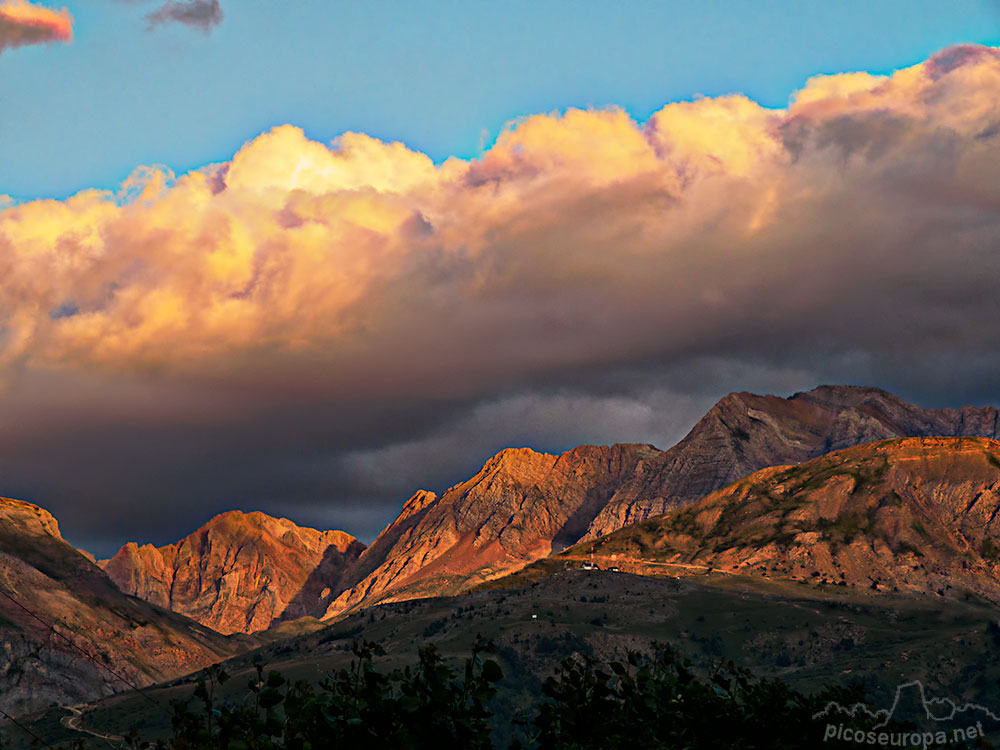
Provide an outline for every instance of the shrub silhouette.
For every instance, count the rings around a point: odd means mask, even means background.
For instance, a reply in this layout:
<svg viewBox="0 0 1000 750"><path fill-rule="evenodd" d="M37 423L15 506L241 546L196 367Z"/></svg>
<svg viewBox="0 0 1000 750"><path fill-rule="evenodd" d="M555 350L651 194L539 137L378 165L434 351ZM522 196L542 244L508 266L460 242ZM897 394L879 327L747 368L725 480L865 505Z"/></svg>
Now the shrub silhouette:
<svg viewBox="0 0 1000 750"><path fill-rule="evenodd" d="M611 663L606 669L587 657L566 660L543 685L544 698L531 727L530 745L544 750L583 750L591 748L708 749L730 750L755 748L781 750L819 744L822 727L812 718L828 701L838 699L847 703L859 701L863 692L858 688L826 691L812 698L793 690L780 680L754 680L748 671L728 662L719 665L707 679L699 678L673 648L660 645L651 656L631 651L625 661Z"/></svg>
<svg viewBox="0 0 1000 750"><path fill-rule="evenodd" d="M497 662L487 656L495 649L478 636L460 676L431 644L420 649L416 666L379 672L374 660L385 653L376 642L354 642L352 664L315 685L302 680L291 685L283 675L258 664L242 706L224 705L218 696L218 688L231 678L219 664L207 669L190 699L173 703L173 731L170 740L145 741L132 732L125 745L133 750L324 750L340 747L369 747L407 750L453 748L492 749L493 717L490 707L503 674ZM789 750L807 747L856 747L856 743L823 740L824 721L813 718L832 701L848 706L866 700L864 686L832 687L811 696L798 692L779 679L756 679L745 669L724 661L702 677L671 646L657 645L651 654L629 652L626 659L605 665L587 656L568 657L542 685L542 698L532 712L518 720L510 750L615 750L619 748L654 750ZM898 732L911 728L893 721L883 731ZM981 739L975 748L993 747Z"/></svg>
<svg viewBox="0 0 1000 750"><path fill-rule="evenodd" d="M236 708L217 705L216 688L230 678L218 664L206 671L206 677L198 683L193 696L201 705L198 711L191 710L189 701L174 703L173 736L169 742L150 743L131 735L127 747L179 750L317 750L341 746L392 748L460 747L475 750L491 748L488 703L496 693L493 684L503 676L495 660L482 658L493 647L477 638L471 657L465 661L464 678L459 680L432 644L419 650L417 666L381 673L374 668L374 658L385 653L376 642L355 642L353 664L322 681L317 688L303 680L290 685L279 672L264 673L264 665L257 664L257 679L248 682L253 704Z"/></svg>

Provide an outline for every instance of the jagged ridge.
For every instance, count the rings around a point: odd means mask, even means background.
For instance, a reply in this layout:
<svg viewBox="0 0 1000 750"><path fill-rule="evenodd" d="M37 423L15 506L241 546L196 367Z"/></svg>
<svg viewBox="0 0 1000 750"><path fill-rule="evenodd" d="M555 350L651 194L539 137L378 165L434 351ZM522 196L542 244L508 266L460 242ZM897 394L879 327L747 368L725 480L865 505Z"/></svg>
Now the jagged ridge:
<svg viewBox="0 0 1000 750"><path fill-rule="evenodd" d="M178 543L158 548L148 545L125 544L112 559L101 561L102 568L122 590L180 613L222 633L250 633L264 629L281 620L323 614L330 599L344 588L343 574L362 552L365 546L343 531L319 531L258 512L231 511L217 516Z"/></svg>
<svg viewBox="0 0 1000 750"><path fill-rule="evenodd" d="M642 463L660 452L648 445L624 444L612 446L581 446L558 456L521 448L504 450L489 460L476 475L439 496L421 491L408 501L398 519L387 527L360 559L354 575L359 582L330 605L327 616L382 599L453 593L478 582L507 573L577 540L624 479L642 471Z"/></svg>
<svg viewBox="0 0 1000 750"><path fill-rule="evenodd" d="M916 407L885 391L869 387L825 386L787 398L735 392L719 401L678 445L664 452L648 445L582 446L557 457L524 449L506 450L491 459L477 475L440 496L418 492L419 509L411 498L398 520L385 529L351 572L357 583L339 597L326 612L328 616L386 598L403 598L447 593L508 572L583 539L593 539L673 508L689 504L745 475L765 467L802 462L842 447L893 437L941 435L997 436L997 409L991 407L929 410Z"/></svg>
<svg viewBox="0 0 1000 750"><path fill-rule="evenodd" d="M241 557L251 574L200 561L199 531L180 544L187 555L180 566L175 562L178 549L157 556L152 548L123 548L108 572L128 590L164 603L229 632L262 628L280 619L311 614L330 616L381 600L445 594L506 573L581 540L590 540L697 500L745 475L769 466L800 463L840 448L895 437L955 436L998 437L998 410L992 407L924 410L876 387L824 386L786 398L735 392L719 401L680 443L664 452L648 445L581 446L558 456L521 448L504 450L489 460L478 474L439 495L421 490L408 500L397 517L359 557L354 551L338 552L316 576L303 572L313 562L303 557L291 583L279 585L280 591L290 591L302 580L298 593L274 597L261 590L270 580L258 577L262 559L281 559L281 554ZM231 566L239 561L228 559L224 540L217 556ZM231 603L221 597L223 584ZM172 571L189 570L185 578ZM249 536L240 543L254 545Z"/></svg>
<svg viewBox="0 0 1000 750"><path fill-rule="evenodd" d="M991 407L964 407L960 409L921 409L882 389L852 386L824 386L786 398L734 392L718 402L679 444L661 454L643 474L626 483L594 520L584 538L593 538L692 502L756 470L775 465L799 463L843 447L900 437L959 436L998 438L998 409Z"/></svg>

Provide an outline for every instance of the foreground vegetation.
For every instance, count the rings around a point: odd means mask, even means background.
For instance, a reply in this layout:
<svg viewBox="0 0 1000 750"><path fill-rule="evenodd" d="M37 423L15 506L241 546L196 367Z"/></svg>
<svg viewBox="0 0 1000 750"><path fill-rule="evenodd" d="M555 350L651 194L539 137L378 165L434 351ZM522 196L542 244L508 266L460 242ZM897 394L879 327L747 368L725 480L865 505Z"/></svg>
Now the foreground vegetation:
<svg viewBox="0 0 1000 750"><path fill-rule="evenodd" d="M189 699L173 703L172 737L150 741L133 732L121 744L132 750L317 750L340 747L491 749L498 734L491 705L503 674L489 644L479 637L460 674L447 664L433 644L420 649L417 664L384 672L375 667L383 649L374 642L354 642L351 665L327 676L317 686L303 680L291 683L280 673L258 664L241 702L219 700L219 687L231 678L220 665L207 669ZM788 749L806 747L858 747L857 743L824 737L824 721L815 718L831 701L847 706L866 700L863 686L829 688L812 695L802 694L778 679L758 679L731 662L720 663L708 673L699 673L671 647L660 645L651 653L629 652L625 660L604 665L586 656L568 657L542 685L543 698L531 712L524 713L500 734L514 737L509 748L548 750L627 748L714 750ZM969 745L948 741L947 747L992 747L982 737ZM892 722L881 731L902 733L914 727ZM930 741L920 747L941 747ZM81 740L69 747L86 747ZM851 726L867 728L852 719Z"/></svg>

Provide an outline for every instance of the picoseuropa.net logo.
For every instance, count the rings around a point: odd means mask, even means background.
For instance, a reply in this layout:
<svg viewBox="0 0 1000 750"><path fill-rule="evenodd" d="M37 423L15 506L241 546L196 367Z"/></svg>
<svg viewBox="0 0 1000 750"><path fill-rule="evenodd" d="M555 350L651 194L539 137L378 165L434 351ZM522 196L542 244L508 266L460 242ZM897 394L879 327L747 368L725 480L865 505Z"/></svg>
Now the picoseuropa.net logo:
<svg viewBox="0 0 1000 750"><path fill-rule="evenodd" d="M873 710L861 702L847 707L832 701L812 718L824 722L823 738L824 742L853 743L860 746L915 748L932 748L950 745L972 745L992 731L1000 728L1000 717L985 706L974 703L957 704L948 698L928 698L921 681L913 681L898 686L892 706L888 709Z"/></svg>

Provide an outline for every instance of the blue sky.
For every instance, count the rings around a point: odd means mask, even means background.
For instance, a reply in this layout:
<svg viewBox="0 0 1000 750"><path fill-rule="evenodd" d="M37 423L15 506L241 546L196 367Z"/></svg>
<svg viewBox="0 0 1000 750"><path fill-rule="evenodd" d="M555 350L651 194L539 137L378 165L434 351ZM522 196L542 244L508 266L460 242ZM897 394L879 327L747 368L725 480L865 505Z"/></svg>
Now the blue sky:
<svg viewBox="0 0 1000 750"><path fill-rule="evenodd" d="M865 70L883 72L918 62L951 43L968 42L996 44L1000 37L1000 5L991 0L839 2L600 2L574 1L436 2L231 0L223 3L225 18L210 34L176 24L148 30L145 18L157 4L140 0L65 0L76 21L73 43L12 49L0 57L0 192L21 199L65 196L87 187L115 188L137 165L163 163L178 172L229 158L243 142L274 125L293 122L315 139L328 140L349 129L401 141L438 159L475 156L512 118L574 106L621 105L640 121L668 101L739 91L767 106L781 107L810 74Z"/></svg>

